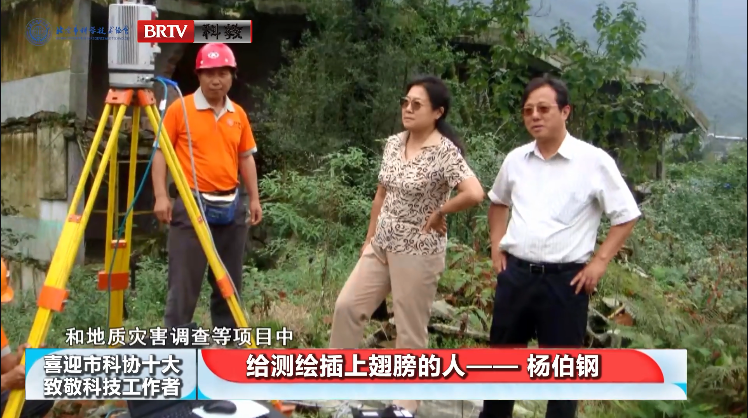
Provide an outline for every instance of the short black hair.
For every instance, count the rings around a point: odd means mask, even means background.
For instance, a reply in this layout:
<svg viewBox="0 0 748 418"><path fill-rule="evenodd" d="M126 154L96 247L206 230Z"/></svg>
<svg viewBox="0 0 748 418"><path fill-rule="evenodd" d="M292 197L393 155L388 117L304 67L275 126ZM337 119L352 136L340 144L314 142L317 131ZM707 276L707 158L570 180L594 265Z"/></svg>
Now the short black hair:
<svg viewBox="0 0 748 418"><path fill-rule="evenodd" d="M552 88L556 93L556 99L557 105L561 108L568 106L570 103L570 97L568 89L565 83L560 79L546 74L546 75L532 79L526 86L521 101L521 107L524 107L530 94L541 87L548 86Z"/></svg>

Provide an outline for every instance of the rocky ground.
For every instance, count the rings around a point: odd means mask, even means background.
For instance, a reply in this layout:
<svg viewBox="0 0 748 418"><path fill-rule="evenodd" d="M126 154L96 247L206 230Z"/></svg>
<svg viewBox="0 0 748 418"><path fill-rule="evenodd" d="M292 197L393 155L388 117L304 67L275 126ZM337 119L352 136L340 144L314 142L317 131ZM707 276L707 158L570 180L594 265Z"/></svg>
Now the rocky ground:
<svg viewBox="0 0 748 418"><path fill-rule="evenodd" d="M60 401L46 418L123 418L127 415L124 410L126 406L125 401ZM426 418L477 418L483 402L478 400L472 401L424 401L419 411L419 416ZM380 408L384 406L384 402L370 401L300 401L297 408L298 413L293 415L301 417L304 410L314 415L330 416L334 418L350 418L350 407ZM539 402L520 402L515 408L515 418L527 418L539 416L538 412L542 411L543 405Z"/></svg>
<svg viewBox="0 0 748 418"><path fill-rule="evenodd" d="M418 417L426 418L477 418L482 407L482 400L467 400L463 401L424 401L419 409ZM300 409L317 410L328 413L334 418L350 418L350 407L363 407L375 409L383 407L385 403L374 401L320 401L316 402L300 401ZM521 401L515 407L514 418L529 418L543 415L544 407L544 402Z"/></svg>
<svg viewBox="0 0 748 418"><path fill-rule="evenodd" d="M45 418L112 418L117 416L116 411L120 410L124 411L126 407L126 401L111 401L86 400L82 401L58 401L55 406Z"/></svg>

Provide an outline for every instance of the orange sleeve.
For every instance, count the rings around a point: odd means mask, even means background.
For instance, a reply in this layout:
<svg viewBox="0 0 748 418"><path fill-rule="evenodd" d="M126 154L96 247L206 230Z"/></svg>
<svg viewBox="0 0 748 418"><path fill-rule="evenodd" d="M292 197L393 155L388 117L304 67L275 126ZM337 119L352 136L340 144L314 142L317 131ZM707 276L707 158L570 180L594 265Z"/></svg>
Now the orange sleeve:
<svg viewBox="0 0 748 418"><path fill-rule="evenodd" d="M4 332L4 330L0 325L0 331L2 338L2 345L0 349L2 351L2 355L0 357L3 357L10 353L10 349L9 342Z"/></svg>
<svg viewBox="0 0 748 418"><path fill-rule="evenodd" d="M252 155L257 151L257 147L248 116L244 112L243 119L242 134L239 145L239 149L238 149L240 156Z"/></svg>
<svg viewBox="0 0 748 418"><path fill-rule="evenodd" d="M165 113L162 124L162 129L169 139L173 146L176 144L178 140L181 125L183 117L183 113L181 100L176 100L168 107ZM156 131L159 129L155 127Z"/></svg>

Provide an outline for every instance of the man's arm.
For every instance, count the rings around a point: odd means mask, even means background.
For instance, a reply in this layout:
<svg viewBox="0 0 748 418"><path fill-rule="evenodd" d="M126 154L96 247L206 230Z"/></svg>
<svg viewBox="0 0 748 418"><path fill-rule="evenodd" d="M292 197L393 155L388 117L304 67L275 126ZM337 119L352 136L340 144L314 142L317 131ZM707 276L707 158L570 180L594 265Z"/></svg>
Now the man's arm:
<svg viewBox="0 0 748 418"><path fill-rule="evenodd" d="M1 377L0 375L0 391L4 392L8 390L10 389L6 383L6 375L4 371L3 372Z"/></svg>
<svg viewBox="0 0 748 418"><path fill-rule="evenodd" d="M500 243L507 231L509 214L509 207L502 204L496 204L492 202L489 208L488 215L489 232L492 251L500 249Z"/></svg>
<svg viewBox="0 0 748 418"><path fill-rule="evenodd" d="M251 203L253 201L259 202L259 196L258 179L254 155L257 151L257 145L252 131L251 124L247 115L243 113L242 122L242 131L238 149L239 155L239 164L240 174Z"/></svg>
<svg viewBox="0 0 748 418"><path fill-rule="evenodd" d="M154 197L157 199L169 198L166 184L167 180L167 167L164 156L161 150L159 148L155 153L152 163L151 169L152 175L152 180L154 192Z"/></svg>
<svg viewBox="0 0 748 418"><path fill-rule="evenodd" d="M598 188L597 197L602 208L611 223L611 227L605 240L593 258L608 264L621 249L632 232L641 213L633 195L624 180L615 162L608 154L604 154L601 163L601 168L600 184Z"/></svg>
<svg viewBox="0 0 748 418"><path fill-rule="evenodd" d="M151 172L155 199L165 198L169 199L168 190L166 185L167 179L167 167L164 155L161 150L160 139L157 144L155 141L153 146L158 148L155 153L152 163ZM161 128L168 137L172 145L175 145L178 139L179 127L179 121L182 110L180 101L175 101L167 110L163 119ZM159 127L154 127L157 132Z"/></svg>
<svg viewBox="0 0 748 418"><path fill-rule="evenodd" d="M5 374L18 364L20 359L18 359L16 354L12 352L10 347L9 342L4 332L4 329L0 328L2 346L0 354L1 355L0 362L0 370L1 374Z"/></svg>
<svg viewBox="0 0 748 418"><path fill-rule="evenodd" d="M612 226L611 227L606 238L594 256L597 259L605 263L609 263L613 258L621 249L632 232L636 223L636 219L624 223Z"/></svg>
<svg viewBox="0 0 748 418"><path fill-rule="evenodd" d="M8 352L8 354L3 355L0 361L0 370L2 374L9 372L13 368L18 365L20 360L15 353Z"/></svg>
<svg viewBox="0 0 748 418"><path fill-rule="evenodd" d="M241 156L239 167L241 177L250 200L251 201L259 201L259 194L257 173L255 161L253 155L249 154L250 155Z"/></svg>
<svg viewBox="0 0 748 418"><path fill-rule="evenodd" d="M512 186L509 177L509 167L510 154L505 159L493 184L488 196L491 201L488 213L488 220L492 253L497 253L500 249L499 245L507 231L509 214L509 209L511 205L511 190Z"/></svg>
<svg viewBox="0 0 748 418"><path fill-rule="evenodd" d="M25 384L25 367L18 364L11 368L7 373L3 373L0 377L0 386L3 393L8 390L23 389Z"/></svg>

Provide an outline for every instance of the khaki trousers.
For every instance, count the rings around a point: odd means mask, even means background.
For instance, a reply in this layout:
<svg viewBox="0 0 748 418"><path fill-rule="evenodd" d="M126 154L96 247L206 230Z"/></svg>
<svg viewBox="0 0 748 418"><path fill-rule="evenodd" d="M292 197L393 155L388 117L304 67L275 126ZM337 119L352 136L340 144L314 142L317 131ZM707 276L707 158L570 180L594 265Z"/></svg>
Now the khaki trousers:
<svg viewBox="0 0 748 418"><path fill-rule="evenodd" d="M362 339L365 325L375 310L391 291L393 300L394 314L397 330L396 349L423 349L428 347L428 332L427 328L430 318L432 305L437 291L437 282L445 267L445 254L419 255L399 254L385 251L371 243L366 248L340 293L336 301L331 333L330 348L351 349L358 348ZM417 409L419 401L395 401L394 403L413 412Z"/></svg>

